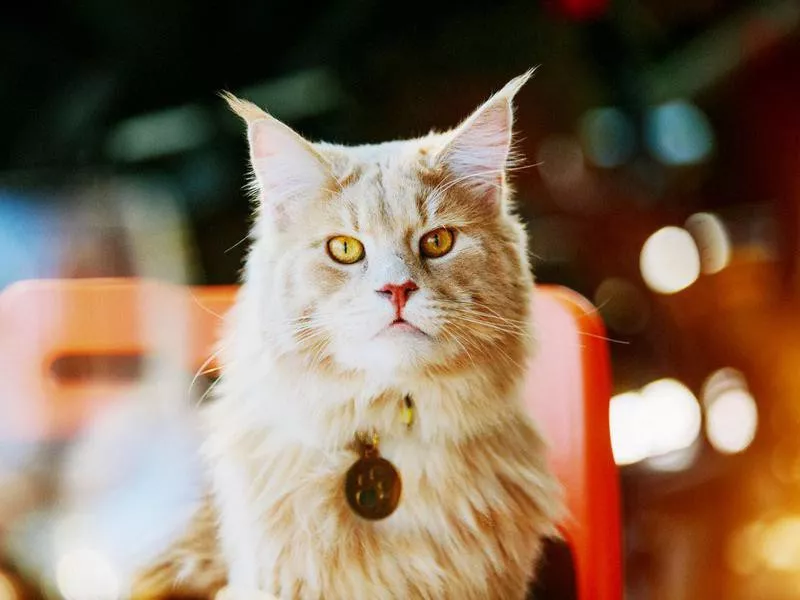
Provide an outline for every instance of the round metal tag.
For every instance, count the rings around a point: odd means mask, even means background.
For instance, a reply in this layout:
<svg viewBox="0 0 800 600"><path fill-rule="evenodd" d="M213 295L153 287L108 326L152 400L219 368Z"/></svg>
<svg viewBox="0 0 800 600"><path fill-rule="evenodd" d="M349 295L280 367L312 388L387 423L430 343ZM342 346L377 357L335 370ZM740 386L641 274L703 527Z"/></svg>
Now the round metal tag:
<svg viewBox="0 0 800 600"><path fill-rule="evenodd" d="M365 456L356 461L347 472L345 482L345 495L352 510L362 518L370 520L379 520L387 517L395 511L400 501L402 485L399 473L392 463L379 456Z"/></svg>

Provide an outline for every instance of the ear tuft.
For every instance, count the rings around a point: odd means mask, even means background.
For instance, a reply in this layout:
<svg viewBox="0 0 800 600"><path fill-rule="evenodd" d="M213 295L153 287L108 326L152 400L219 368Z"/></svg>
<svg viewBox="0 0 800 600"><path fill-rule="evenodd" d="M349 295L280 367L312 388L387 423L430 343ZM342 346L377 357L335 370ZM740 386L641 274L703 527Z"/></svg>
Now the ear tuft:
<svg viewBox="0 0 800 600"><path fill-rule="evenodd" d="M223 91L218 94L228 105L231 110L244 121L248 124L260 119L269 118L268 113L250 101L244 100L227 91Z"/></svg>
<svg viewBox="0 0 800 600"><path fill-rule="evenodd" d="M538 66L526 70L526 72L512 79L498 92L494 96L494 98L503 96L508 98L508 102L512 102L514 98L519 91L535 73L538 68Z"/></svg>

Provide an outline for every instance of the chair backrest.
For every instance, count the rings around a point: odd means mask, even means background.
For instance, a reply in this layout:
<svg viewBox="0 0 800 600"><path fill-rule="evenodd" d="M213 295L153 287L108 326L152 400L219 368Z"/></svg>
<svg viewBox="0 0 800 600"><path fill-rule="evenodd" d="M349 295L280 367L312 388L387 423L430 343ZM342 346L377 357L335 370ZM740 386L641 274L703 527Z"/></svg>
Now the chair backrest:
<svg viewBox="0 0 800 600"><path fill-rule="evenodd" d="M191 374L201 367L212 352L224 311L230 307L236 287L184 288L146 280L106 279L75 279L71 280L32 280L15 283L0 293L0 440L32 440L65 438L77 431L97 409L125 390L125 383L101 377L59 378L59 361L69 363L72 359L101 358L131 359L144 358L167 361Z"/></svg>
<svg viewBox="0 0 800 600"><path fill-rule="evenodd" d="M610 368L604 326L595 308L579 294L562 287L548 286L538 288L533 302L539 348L531 363L526 384L526 401L550 445L552 467L564 486L570 515L561 526L573 554L579 598L583 600L618 600L622 598L621 514L617 469L611 452L608 416L610 393Z"/></svg>
<svg viewBox="0 0 800 600"><path fill-rule="evenodd" d="M54 439L72 436L103 403L111 402L120 391L120 382L88 379L60 381L52 367L63 358L108 356L121 357L147 356L167 360L191 373L208 365L223 316L235 299L235 286L182 288L149 281L107 279L26 281L12 285L0 294L0 441ZM551 463L564 486L570 515L561 526L573 557L580 600L619 600L622 596L620 507L617 474L611 453L608 424L610 386L608 356L603 327L595 309L579 295L562 287L537 287L534 310L539 351L532 361L526 385L526 401L551 446Z"/></svg>

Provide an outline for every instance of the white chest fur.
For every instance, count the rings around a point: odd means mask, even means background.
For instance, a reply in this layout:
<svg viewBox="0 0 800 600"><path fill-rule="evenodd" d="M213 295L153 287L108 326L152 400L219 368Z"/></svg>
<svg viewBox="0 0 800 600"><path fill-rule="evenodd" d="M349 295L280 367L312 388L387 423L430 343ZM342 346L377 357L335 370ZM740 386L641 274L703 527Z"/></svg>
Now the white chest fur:
<svg viewBox="0 0 800 600"><path fill-rule="evenodd" d="M327 452L266 434L258 440L244 436L213 457L213 478L221 519L221 536L233 586L267 591L282 598L522 598L535 566L542 536L550 532L555 495L552 481L544 469L539 437L524 417L510 419L504 426L460 444L421 444L412 435L385 439L380 452L399 469L404 487L397 511L382 521L366 521L352 512L344 495L344 477L358 455L349 450Z"/></svg>

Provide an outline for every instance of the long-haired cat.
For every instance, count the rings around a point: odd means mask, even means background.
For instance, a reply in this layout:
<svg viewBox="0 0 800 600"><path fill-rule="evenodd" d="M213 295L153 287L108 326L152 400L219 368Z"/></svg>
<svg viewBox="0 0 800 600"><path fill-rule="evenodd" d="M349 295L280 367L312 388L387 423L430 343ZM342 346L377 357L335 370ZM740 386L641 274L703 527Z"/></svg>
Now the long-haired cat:
<svg viewBox="0 0 800 600"><path fill-rule="evenodd" d="M220 355L223 368L216 401L205 410L205 453L210 471L210 501L198 514L197 527L147 574L150 582L177 576L191 589L228 584L227 597L245 600L258 591L284 599L405 598L522 599L533 576L543 537L553 533L560 506L558 488L546 466L544 444L521 403L521 386L531 347L530 310L533 281L526 253L526 234L514 214L506 179L512 144L513 98L531 72L512 80L454 130L410 140L352 147L310 142L250 102L227 96L231 108L246 122L257 203L252 241L237 302L228 317ZM365 453L357 438L375 435L376 452L396 468L402 487L396 509L383 519L369 519L357 514L345 490L346 473ZM221 562L215 559L217 535Z"/></svg>

